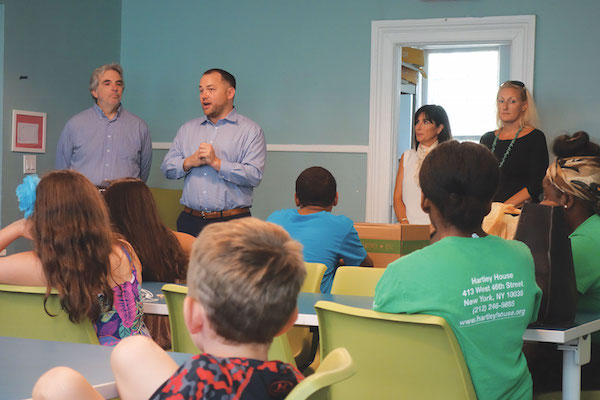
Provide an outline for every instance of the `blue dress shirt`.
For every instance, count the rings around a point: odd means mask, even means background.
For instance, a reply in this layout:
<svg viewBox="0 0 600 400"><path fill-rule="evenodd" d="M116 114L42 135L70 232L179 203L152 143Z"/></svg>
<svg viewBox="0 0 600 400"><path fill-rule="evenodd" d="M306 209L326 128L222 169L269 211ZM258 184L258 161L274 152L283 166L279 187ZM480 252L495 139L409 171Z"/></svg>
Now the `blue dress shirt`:
<svg viewBox="0 0 600 400"><path fill-rule="evenodd" d="M97 186L105 186L108 180L112 180L124 177L135 177L146 181L150 171L152 155L152 141L146 124L142 119L127 111L120 105L115 117L111 121L106 117L98 105L93 106L75 115L66 123L57 146L55 169L71 169L79 171Z"/></svg>
<svg viewBox="0 0 600 400"><path fill-rule="evenodd" d="M177 179L185 177L183 193L180 203L195 210L206 211L219 211L245 207L251 207L253 190L261 181L266 157L266 144L263 132L259 125L238 113L234 108L226 117L213 124L206 116L186 122L179 130L170 149L166 155L160 169L168 179ZM215 154L221 161L220 172L207 165L192 168L188 171L184 171L183 166L184 160L195 152L202 142L212 144Z"/></svg>

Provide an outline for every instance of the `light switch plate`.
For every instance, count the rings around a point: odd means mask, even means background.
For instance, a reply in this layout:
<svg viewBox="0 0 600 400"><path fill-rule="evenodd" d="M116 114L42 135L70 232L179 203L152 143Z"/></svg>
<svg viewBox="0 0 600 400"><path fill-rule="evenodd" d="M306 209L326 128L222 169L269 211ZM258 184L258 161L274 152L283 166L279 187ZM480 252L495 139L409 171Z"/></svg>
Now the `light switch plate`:
<svg viewBox="0 0 600 400"><path fill-rule="evenodd" d="M23 155L23 173L27 174L31 174L36 173L36 155Z"/></svg>

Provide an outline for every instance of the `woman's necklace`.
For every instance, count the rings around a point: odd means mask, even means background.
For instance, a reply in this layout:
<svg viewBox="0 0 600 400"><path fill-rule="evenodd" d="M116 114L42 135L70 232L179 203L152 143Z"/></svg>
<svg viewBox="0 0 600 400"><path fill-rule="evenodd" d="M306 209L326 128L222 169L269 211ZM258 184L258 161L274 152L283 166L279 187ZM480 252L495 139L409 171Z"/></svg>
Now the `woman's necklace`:
<svg viewBox="0 0 600 400"><path fill-rule="evenodd" d="M516 140L521 132L523 128L524 127L520 127L515 136L511 141L503 156L498 168L502 168L502 167L512 148ZM496 147L497 142L501 132L499 132L499 133L495 138L492 145L491 151L495 154L494 152Z"/></svg>

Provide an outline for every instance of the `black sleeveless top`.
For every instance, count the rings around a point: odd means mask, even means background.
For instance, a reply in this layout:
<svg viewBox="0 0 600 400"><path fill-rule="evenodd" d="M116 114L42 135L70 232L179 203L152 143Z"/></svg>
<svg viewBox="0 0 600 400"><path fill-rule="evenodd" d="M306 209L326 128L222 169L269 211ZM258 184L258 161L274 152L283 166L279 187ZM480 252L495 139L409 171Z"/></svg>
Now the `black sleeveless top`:
<svg viewBox="0 0 600 400"><path fill-rule="evenodd" d="M549 163L548 152L544 133L537 129L535 129L526 135L516 140L500 171L500 183L494 201L501 202L505 201L523 188L527 188L533 202L539 202L542 194L542 181ZM510 144L511 140L502 140L498 139L494 153L500 162L503 157L505 152ZM491 149L495 136L493 131L484 134L481 138L480 143Z"/></svg>

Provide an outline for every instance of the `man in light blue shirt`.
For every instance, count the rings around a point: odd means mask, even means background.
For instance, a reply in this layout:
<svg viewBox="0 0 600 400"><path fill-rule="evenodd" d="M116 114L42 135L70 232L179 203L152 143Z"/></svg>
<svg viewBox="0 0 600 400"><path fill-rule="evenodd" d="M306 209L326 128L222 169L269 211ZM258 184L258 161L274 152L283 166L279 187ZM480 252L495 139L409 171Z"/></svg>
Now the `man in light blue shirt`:
<svg viewBox="0 0 600 400"><path fill-rule="evenodd" d="M203 74L199 84L200 100L205 116L186 122L179 130L169 151L166 155L160 169L168 179L176 179L185 178L182 198L180 202L185 206L177 221L177 230L197 236L207 224L250 216L253 190L261 182L266 156L266 144L263 132L259 125L238 113L233 105L236 85L235 77L222 69L210 69Z"/></svg>
<svg viewBox="0 0 600 400"><path fill-rule="evenodd" d="M124 88L123 71L119 64L106 64L94 69L90 81L90 91L96 102L93 106L72 117L64 127L57 147L55 169L71 169L79 171L97 186L104 187L112 180L124 177L135 177L146 181L150 171L152 152L152 144L147 125L142 119L127 111L120 105Z"/></svg>

